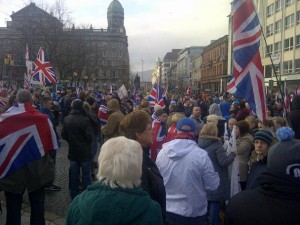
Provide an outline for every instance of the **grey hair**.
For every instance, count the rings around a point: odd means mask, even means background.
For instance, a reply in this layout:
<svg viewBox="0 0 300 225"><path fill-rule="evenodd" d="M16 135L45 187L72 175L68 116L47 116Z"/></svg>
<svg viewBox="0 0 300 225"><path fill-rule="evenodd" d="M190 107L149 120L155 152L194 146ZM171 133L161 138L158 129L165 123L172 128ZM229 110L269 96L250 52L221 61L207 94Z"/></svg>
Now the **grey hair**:
<svg viewBox="0 0 300 225"><path fill-rule="evenodd" d="M32 101L32 96L30 91L23 89L22 89L18 91L16 97L18 103L31 103Z"/></svg>

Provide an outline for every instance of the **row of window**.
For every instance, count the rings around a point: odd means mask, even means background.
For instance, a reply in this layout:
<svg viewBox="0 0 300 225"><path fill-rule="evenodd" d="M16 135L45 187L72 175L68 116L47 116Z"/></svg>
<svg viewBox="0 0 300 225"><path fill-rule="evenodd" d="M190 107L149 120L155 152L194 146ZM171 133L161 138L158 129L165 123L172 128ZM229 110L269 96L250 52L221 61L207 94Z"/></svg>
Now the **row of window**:
<svg viewBox="0 0 300 225"><path fill-rule="evenodd" d="M300 59L295 59L294 61L292 60L284 61L283 64L283 74L287 74L300 73ZM266 78L270 78L273 76L275 76L275 73L273 68L271 64L265 66L265 73L264 73ZM276 66L278 67L275 66L275 70L277 75L281 74L280 73L280 67Z"/></svg>
<svg viewBox="0 0 300 225"><path fill-rule="evenodd" d="M282 46L285 51L293 50L294 46L295 48L300 48L300 35L298 35L295 37L295 47L294 45L294 38L292 37L285 39L283 43L283 47L282 45L282 41L277 42L273 44L268 45L266 46L265 57L267 57L272 54L280 53L282 51Z"/></svg>
<svg viewBox="0 0 300 225"><path fill-rule="evenodd" d="M281 10L283 6L284 3L286 8L287 7L291 5L296 1L294 0L276 0L275 3L270 4L272 5L267 6L266 10L266 14L267 16L268 17Z"/></svg>
<svg viewBox="0 0 300 225"><path fill-rule="evenodd" d="M273 24L271 24L266 27L266 35L267 37L277 33L280 33L282 29L283 25L285 29L291 28L295 23L295 22L297 23L295 24L300 24L300 11L297 11L296 14L296 21L295 20L295 15L293 14L290 15L285 17L284 22L284 25L282 20L280 20L277 21Z"/></svg>

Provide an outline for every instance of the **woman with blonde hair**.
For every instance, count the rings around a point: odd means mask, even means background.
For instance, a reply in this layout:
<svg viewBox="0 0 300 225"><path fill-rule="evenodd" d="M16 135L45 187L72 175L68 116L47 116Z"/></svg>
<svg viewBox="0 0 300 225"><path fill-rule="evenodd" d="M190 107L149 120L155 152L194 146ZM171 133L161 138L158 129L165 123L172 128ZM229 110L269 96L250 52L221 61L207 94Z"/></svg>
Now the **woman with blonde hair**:
<svg viewBox="0 0 300 225"><path fill-rule="evenodd" d="M176 126L178 122L180 119L186 117L182 114L180 113L176 113L173 115L172 116L171 120L172 124L168 130L167 138L166 142L168 142L174 139L175 139L175 138L177 134L176 130Z"/></svg>
<svg viewBox="0 0 300 225"><path fill-rule="evenodd" d="M108 224L112 225L131 224L131 225L148 224L154 225L159 224L163 224L159 204L151 199L147 193L140 187L140 179L142 172L142 150L141 146L138 142L122 137L110 138L106 143L102 146L98 160L99 164L99 170L97 176L99 181L90 186L82 193L73 200L69 208L66 220L66 225L76 225L83 224L87 225L98 224Z"/></svg>
<svg viewBox="0 0 300 225"><path fill-rule="evenodd" d="M220 185L216 190L212 191L207 191L208 206L208 210L210 215L210 225L217 225L219 222L219 214L221 207L221 203L226 200L229 200L230 196L230 188L227 170L227 168L233 161L236 155L233 151L227 155L225 150L219 137L217 137L218 133L218 129L216 124L212 122L209 122L205 124L200 133L199 140L199 147L207 151L208 155L211 160L215 170L218 174L220 179Z"/></svg>

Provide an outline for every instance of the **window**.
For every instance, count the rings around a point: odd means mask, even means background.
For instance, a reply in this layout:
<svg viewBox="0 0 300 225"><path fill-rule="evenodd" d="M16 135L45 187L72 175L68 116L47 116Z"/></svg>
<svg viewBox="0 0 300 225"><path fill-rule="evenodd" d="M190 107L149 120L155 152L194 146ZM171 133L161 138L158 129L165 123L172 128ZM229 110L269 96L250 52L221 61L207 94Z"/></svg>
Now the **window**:
<svg viewBox="0 0 300 225"><path fill-rule="evenodd" d="M280 53L281 51L281 41L279 42L274 43L274 53Z"/></svg>
<svg viewBox="0 0 300 225"><path fill-rule="evenodd" d="M267 57L272 54L273 50L273 45L267 45L266 47L266 51L265 56Z"/></svg>
<svg viewBox="0 0 300 225"><path fill-rule="evenodd" d="M294 0L286 0L286 6L288 6L294 3Z"/></svg>
<svg viewBox="0 0 300 225"><path fill-rule="evenodd" d="M272 35L273 35L274 31L274 27L272 23L271 25L267 26L266 30L268 31L266 33L267 37L268 37Z"/></svg>
<svg viewBox="0 0 300 225"><path fill-rule="evenodd" d="M282 0L276 0L275 5L275 12L277 12L281 10L282 8Z"/></svg>
<svg viewBox="0 0 300 225"><path fill-rule="evenodd" d="M294 49L293 48L293 38L291 37L292 38L285 39L284 42L284 50L287 51Z"/></svg>
<svg viewBox="0 0 300 225"><path fill-rule="evenodd" d="M271 5L267 7L267 17L268 17L274 14L274 3L272 4Z"/></svg>
<svg viewBox="0 0 300 225"><path fill-rule="evenodd" d="M292 64L292 60L288 60L290 61L285 61L283 64L284 74L289 74L293 72Z"/></svg>
<svg viewBox="0 0 300 225"><path fill-rule="evenodd" d="M277 33L281 32L282 24L282 20L278 20L280 21L275 22L275 33Z"/></svg>
<svg viewBox="0 0 300 225"><path fill-rule="evenodd" d="M300 22L300 11L297 11L296 14L296 24L299 24Z"/></svg>
<svg viewBox="0 0 300 225"><path fill-rule="evenodd" d="M296 59L295 62L295 73L300 73L300 59Z"/></svg>
<svg viewBox="0 0 300 225"><path fill-rule="evenodd" d="M271 78L272 76L272 72L273 70L272 65L266 65L265 68L265 78Z"/></svg>
<svg viewBox="0 0 300 225"><path fill-rule="evenodd" d="M294 14L292 14L288 16L285 18L285 29L287 29L293 26L294 24Z"/></svg>
<svg viewBox="0 0 300 225"><path fill-rule="evenodd" d="M295 38L295 48L299 48L300 46L300 35L297 35Z"/></svg>

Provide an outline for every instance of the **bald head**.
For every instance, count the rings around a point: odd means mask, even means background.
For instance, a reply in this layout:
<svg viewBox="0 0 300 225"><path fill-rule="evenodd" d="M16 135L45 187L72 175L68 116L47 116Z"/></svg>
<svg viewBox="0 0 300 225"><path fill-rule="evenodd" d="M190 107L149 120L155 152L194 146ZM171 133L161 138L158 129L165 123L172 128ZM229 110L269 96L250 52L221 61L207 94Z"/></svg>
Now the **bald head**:
<svg viewBox="0 0 300 225"><path fill-rule="evenodd" d="M18 104L19 103L32 103L32 96L30 91L23 89L18 91L16 96Z"/></svg>

